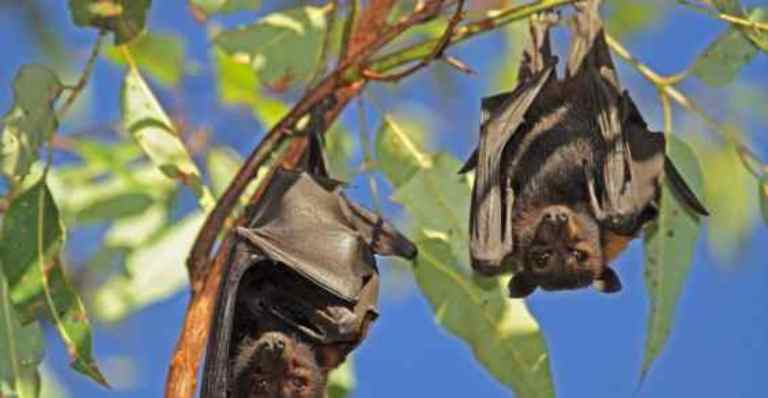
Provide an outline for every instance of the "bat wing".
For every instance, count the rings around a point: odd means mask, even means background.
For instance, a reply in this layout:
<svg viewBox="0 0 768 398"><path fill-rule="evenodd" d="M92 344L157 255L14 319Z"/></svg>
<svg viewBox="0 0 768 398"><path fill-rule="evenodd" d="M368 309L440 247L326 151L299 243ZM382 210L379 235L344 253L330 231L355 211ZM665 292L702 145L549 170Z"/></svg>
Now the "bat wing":
<svg viewBox="0 0 768 398"><path fill-rule="evenodd" d="M350 302L356 301L365 281L376 272L374 253L412 258L416 255L416 248L389 223L378 216L347 199L341 191L341 184L336 181L303 173L279 170L265 193L264 199L254 212L254 219L249 227L241 229L240 233L269 257L287 265L306 278L335 295Z"/></svg>
<svg viewBox="0 0 768 398"><path fill-rule="evenodd" d="M601 0L590 0L575 4L572 46L566 74L568 80L580 87L579 91L584 97L579 101L588 114L594 114L596 118L595 124L605 149L604 158L596 165L586 166L585 172L592 210L601 224L620 234L632 236L649 217L648 213L658 197L659 191L659 181L666 171L674 188L694 210L707 212L665 156L665 145L663 135L649 132L646 124L627 92L622 92L616 71L611 58L598 10Z"/></svg>
<svg viewBox="0 0 768 398"><path fill-rule="evenodd" d="M484 121L481 125L480 142L475 158L476 176L473 188L470 215L470 255L473 268L481 273L494 274L502 271L502 262L513 252L514 246L512 230L512 210L514 194L504 178L503 155L508 142L524 121L525 115L538 96L554 69L554 65L550 65L520 85L512 92L491 97L483 101ZM462 169L472 168L471 163Z"/></svg>
<svg viewBox="0 0 768 398"><path fill-rule="evenodd" d="M230 368L230 351L233 345L232 336L237 295L243 275L259 260L245 244L236 244L232 251L232 263L225 271L221 281L206 352L206 359L203 372L203 380L201 390L201 398L226 398L229 384Z"/></svg>

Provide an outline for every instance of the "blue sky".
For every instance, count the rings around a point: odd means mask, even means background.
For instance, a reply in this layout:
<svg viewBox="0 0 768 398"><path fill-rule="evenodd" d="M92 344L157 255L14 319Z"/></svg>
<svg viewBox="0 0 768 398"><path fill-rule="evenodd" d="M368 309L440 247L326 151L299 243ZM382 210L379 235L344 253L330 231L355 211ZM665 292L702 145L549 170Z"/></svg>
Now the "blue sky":
<svg viewBox="0 0 768 398"><path fill-rule="evenodd" d="M528 300L532 312L537 316L548 344L557 392L559 397L666 397L689 396L714 397L750 397L768 395L764 372L768 363L768 234L763 223L757 221L754 231L732 263L724 263L709 249L703 233L681 298L669 342L641 386L639 382L648 308L642 272L642 246L639 240L614 265L625 286L620 295L604 296L589 290L563 293L535 294ZM408 279L385 278L380 317L367 340L355 353L358 385L353 397L430 396L455 397L508 397L512 393L493 379L478 365L465 345L435 325L428 303ZM95 355L108 374L133 385L108 392L68 368L65 350L49 329L48 364L72 397L154 397L161 396L168 362L184 314L188 293L184 291L115 325L97 325L94 330ZM499 69L498 51L504 47L498 34L468 42L451 53L470 63L482 77L458 75L451 81L456 86L440 99L435 94L436 80L423 73L409 80L392 96L390 88L372 87L385 109L399 109L405 104L437 114L431 122L434 148L444 149L464 158L475 140L480 98L501 87L490 86L485 77ZM248 111L218 106L208 63L206 33L178 2L154 1L149 27L163 31L179 31L185 36L189 56L200 66L200 74L185 78L179 90L191 123L212 126L215 143L233 145L246 152L261 138ZM627 38L626 43L632 52L661 72L672 73L686 67L703 48L723 30L724 25L683 7L672 7L670 14L657 25ZM47 61L25 33L16 8L0 8L0 48L5 49L0 69L0 109L7 109L11 101L10 85L17 67L25 63ZM119 118L118 92L121 70L105 62L99 62L81 116L73 124L63 124L62 132ZM48 12L52 15L51 29L75 51L68 55L76 68L82 64L95 35L94 31L75 29L68 20L65 1L44 0ZM651 125L660 128L661 119L653 88L617 59L622 81L634 94ZM768 155L767 122L755 110L744 110L746 119L742 119L756 151ZM716 117L725 118L719 90L705 89L700 82L686 80L682 88L701 100ZM768 89L768 57L761 53L743 72L739 82ZM364 181L353 182L350 195L368 205L372 200ZM87 233L70 237L68 245L84 252L92 249ZM384 209L398 216L397 206L386 203ZM180 106L167 96L160 95L169 107ZM346 115L342 122L354 125L354 115ZM388 197L387 185L382 182L382 198ZM764 113L768 104L753 104ZM188 210L192 204L188 199L180 205ZM388 274L386 262L380 267Z"/></svg>

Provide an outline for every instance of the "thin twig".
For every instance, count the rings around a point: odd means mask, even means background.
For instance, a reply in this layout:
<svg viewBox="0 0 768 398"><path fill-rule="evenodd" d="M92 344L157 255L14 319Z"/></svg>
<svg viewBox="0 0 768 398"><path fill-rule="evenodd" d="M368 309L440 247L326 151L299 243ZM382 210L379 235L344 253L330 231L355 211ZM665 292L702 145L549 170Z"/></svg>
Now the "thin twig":
<svg viewBox="0 0 768 398"><path fill-rule="evenodd" d="M679 3L698 12L700 12L738 26L751 29L760 30L768 32L768 23L746 19L718 11L699 3L695 3L688 0L678 0Z"/></svg>
<svg viewBox="0 0 768 398"><path fill-rule="evenodd" d="M359 0L349 0L349 9L342 33L340 48L339 63L343 62L347 57L347 52L348 50L352 32L356 21L359 7Z"/></svg>
<svg viewBox="0 0 768 398"><path fill-rule="evenodd" d="M611 36L606 34L607 43L616 54L633 66L637 71L657 88L664 113L665 125L665 132L671 132L671 107L668 100L672 99L688 111L695 114L703 120L706 125L719 134L727 141L733 144L745 168L757 178L761 178L764 172L758 171L754 164L758 163L763 170L768 172L768 166L737 137L731 134L722 133L726 130L723 125L712 117L699 105L687 95L675 87L679 80L661 76L636 58L620 43ZM679 76L684 74L672 75Z"/></svg>
<svg viewBox="0 0 768 398"><path fill-rule="evenodd" d="M405 77L410 75L427 66L434 60L441 57L449 44L454 33L456 26L461 22L463 15L464 0L458 0L456 10L450 20L442 36L439 40L430 54L415 64L401 71L386 75L380 74L368 69L363 69L362 73L364 77L371 80L384 81L398 81Z"/></svg>
<svg viewBox="0 0 768 398"><path fill-rule="evenodd" d="M100 30L96 40L92 47L91 52L80 77L75 85L71 87L69 95L57 113L57 117L61 119L66 115L87 84L90 79L91 74L102 45L103 39L106 35L106 30Z"/></svg>

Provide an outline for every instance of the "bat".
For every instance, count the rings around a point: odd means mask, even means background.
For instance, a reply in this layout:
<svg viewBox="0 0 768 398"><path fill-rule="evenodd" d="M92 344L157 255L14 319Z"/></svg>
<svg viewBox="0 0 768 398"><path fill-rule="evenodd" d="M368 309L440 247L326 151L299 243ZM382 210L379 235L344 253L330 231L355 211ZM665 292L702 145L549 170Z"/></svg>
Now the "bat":
<svg viewBox="0 0 768 398"><path fill-rule="evenodd" d="M621 290L621 282L609 264L639 232L644 224L655 219L658 213L661 179L666 178L675 193L695 215L708 215L707 211L666 155L664 134L650 131L627 91L622 91L606 42L598 10L601 0L585 0L574 4L575 11L571 23L571 47L563 79L558 78L556 68L558 60L552 53L549 35L550 28L559 22L560 15L551 11L538 14L531 19L530 40L519 68L519 82L513 91L483 98L479 145L460 172L476 169L469 222L471 266L480 274L495 275L511 271L510 297L526 297L539 287L545 290L577 289L591 285L603 292L612 293Z"/></svg>
<svg viewBox="0 0 768 398"><path fill-rule="evenodd" d="M343 184L327 177L320 141L313 135L302 167L319 174L279 169L271 180L261 200L247 210L249 224L236 229L236 240L231 253L231 262L223 274L207 348L201 398L279 397L323 397L328 372L343 362L345 358L366 336L368 329L377 317L379 277L374 255L394 255L412 259L418 254L416 247L381 217L348 199L342 192Z"/></svg>

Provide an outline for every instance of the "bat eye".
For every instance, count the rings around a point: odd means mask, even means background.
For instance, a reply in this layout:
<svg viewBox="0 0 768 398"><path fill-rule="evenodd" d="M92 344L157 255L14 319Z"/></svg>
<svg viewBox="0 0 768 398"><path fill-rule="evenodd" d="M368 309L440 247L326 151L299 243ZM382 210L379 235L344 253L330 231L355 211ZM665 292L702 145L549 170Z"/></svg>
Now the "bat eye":
<svg viewBox="0 0 768 398"><path fill-rule="evenodd" d="M551 255L550 253L545 251L545 252L536 253L533 258L534 266L538 269L543 269L547 267L548 265L548 261Z"/></svg>
<svg viewBox="0 0 768 398"><path fill-rule="evenodd" d="M588 255L585 251L576 249L572 249L572 254L577 260L577 261L581 262L585 261L588 257Z"/></svg>

